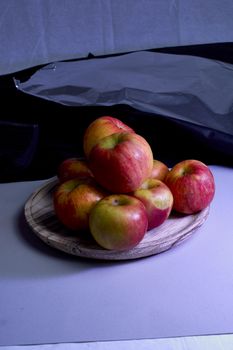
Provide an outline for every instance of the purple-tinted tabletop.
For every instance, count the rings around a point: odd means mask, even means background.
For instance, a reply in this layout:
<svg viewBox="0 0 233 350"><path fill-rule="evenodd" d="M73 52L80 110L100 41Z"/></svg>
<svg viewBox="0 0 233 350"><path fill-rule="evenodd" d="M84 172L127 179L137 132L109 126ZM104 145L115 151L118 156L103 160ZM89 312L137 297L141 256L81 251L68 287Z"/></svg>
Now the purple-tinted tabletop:
<svg viewBox="0 0 233 350"><path fill-rule="evenodd" d="M210 212L206 222L196 232L193 236L179 246L161 254L137 260L117 262L96 261L79 258L58 251L46 245L36 237L25 222L23 207L30 194L41 185L42 181L1 184L0 213L0 345L9 345L32 344L156 338L197 335L233 333L232 297L233 285L233 260L232 256L233 236L232 214L233 210L233 169L216 166L211 166L216 182L216 194L210 208Z"/></svg>

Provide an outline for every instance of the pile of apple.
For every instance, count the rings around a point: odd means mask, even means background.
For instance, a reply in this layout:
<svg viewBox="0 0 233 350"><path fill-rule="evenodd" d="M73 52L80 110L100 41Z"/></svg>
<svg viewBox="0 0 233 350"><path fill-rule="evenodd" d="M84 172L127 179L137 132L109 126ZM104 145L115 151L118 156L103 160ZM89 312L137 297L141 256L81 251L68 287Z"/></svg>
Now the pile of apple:
<svg viewBox="0 0 233 350"><path fill-rule="evenodd" d="M146 232L159 226L168 218L172 210L185 214L192 214L202 210L208 206L214 197L215 189L214 178L208 166L197 160L185 160L177 164L170 170L164 163L154 159L152 151L148 142L131 128L118 119L108 116L103 116L93 121L87 128L84 134L83 144L85 159L72 158L64 160L58 168L58 176L59 182L53 196L54 209L59 221L68 228L76 232L88 230L99 245L105 249L118 250L128 250L136 246L143 238Z"/></svg>

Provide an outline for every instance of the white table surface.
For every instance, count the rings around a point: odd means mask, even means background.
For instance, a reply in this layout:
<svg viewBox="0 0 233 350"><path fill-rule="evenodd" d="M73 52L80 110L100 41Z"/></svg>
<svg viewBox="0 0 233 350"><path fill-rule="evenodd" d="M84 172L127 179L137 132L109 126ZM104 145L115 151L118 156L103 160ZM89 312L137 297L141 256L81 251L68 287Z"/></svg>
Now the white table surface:
<svg viewBox="0 0 233 350"><path fill-rule="evenodd" d="M214 335L212 336L205 336L183 337L174 338L158 339L128 340L130 341L99 342L77 343L49 344L41 345L13 346L6 346L0 347L1 350L55 350L53 349L62 350L133 350L201 350L205 350L209 349L214 350L233 350L233 335Z"/></svg>
<svg viewBox="0 0 233 350"><path fill-rule="evenodd" d="M43 181L25 182L0 185L0 306L0 344L3 349L12 349L19 344L31 349L58 347L62 349L95 349L136 348L183 349L200 349L204 348L219 349L233 349L233 303L232 299L233 283L233 259L232 255L233 235L232 215L233 211L233 169L216 166L211 166L216 182L216 193L207 221L192 237L181 245L162 254L133 262L103 263L77 259L48 247L36 237L26 225L23 215L23 206L28 197Z"/></svg>

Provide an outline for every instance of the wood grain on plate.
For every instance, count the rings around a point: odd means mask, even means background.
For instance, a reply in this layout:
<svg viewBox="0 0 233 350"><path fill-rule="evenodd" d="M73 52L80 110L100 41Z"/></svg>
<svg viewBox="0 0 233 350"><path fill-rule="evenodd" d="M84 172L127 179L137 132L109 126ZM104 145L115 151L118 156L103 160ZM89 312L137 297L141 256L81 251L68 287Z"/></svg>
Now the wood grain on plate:
<svg viewBox="0 0 233 350"><path fill-rule="evenodd" d="M90 235L80 234L76 234L66 228L58 221L54 212L52 198L54 190L57 184L57 178L55 177L46 182L32 194L25 204L25 216L29 225L37 236L47 244L55 248L70 254L82 257L97 259L112 260L120 260L141 258L163 252L182 242L189 237L203 224L207 217L209 212L209 207L198 213L193 215L172 215L160 226L147 232L143 239L137 246L130 250L121 252L112 250L107 250L102 248L96 243L92 239Z"/></svg>

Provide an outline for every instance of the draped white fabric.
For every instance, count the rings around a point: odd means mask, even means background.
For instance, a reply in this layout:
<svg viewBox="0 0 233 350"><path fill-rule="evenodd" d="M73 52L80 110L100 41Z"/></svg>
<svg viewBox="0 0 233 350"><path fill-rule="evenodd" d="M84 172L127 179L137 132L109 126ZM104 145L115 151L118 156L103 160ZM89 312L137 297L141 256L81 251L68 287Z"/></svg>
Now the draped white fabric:
<svg viewBox="0 0 233 350"><path fill-rule="evenodd" d="M9 0L0 2L0 75L6 74L37 65L55 61L84 57L90 53L97 55L125 52L144 49L183 45L233 41L233 2L229 0L136 0L56 0Z"/></svg>

